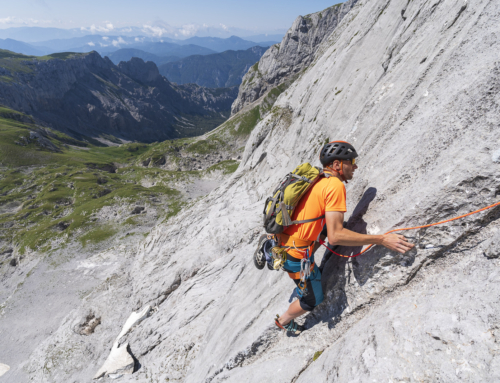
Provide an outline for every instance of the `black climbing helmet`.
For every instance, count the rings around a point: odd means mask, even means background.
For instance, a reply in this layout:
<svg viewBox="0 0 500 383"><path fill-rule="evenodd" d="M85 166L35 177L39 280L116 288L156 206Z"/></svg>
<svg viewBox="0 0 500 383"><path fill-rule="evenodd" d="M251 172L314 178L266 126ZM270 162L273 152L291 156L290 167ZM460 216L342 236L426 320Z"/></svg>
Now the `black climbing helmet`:
<svg viewBox="0 0 500 383"><path fill-rule="evenodd" d="M320 153L320 161L324 167L329 164L335 160L351 160L359 156L353 146L347 142L343 141L333 141L324 145Z"/></svg>

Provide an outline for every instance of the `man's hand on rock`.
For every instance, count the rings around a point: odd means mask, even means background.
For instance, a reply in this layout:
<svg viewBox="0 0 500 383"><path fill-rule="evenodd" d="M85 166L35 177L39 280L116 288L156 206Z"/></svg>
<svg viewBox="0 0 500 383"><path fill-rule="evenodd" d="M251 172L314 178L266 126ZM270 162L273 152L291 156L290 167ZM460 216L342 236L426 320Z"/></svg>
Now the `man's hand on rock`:
<svg viewBox="0 0 500 383"><path fill-rule="evenodd" d="M402 254L412 249L415 245L407 241L403 235L397 234L384 234L382 241L382 245L391 250L396 251Z"/></svg>

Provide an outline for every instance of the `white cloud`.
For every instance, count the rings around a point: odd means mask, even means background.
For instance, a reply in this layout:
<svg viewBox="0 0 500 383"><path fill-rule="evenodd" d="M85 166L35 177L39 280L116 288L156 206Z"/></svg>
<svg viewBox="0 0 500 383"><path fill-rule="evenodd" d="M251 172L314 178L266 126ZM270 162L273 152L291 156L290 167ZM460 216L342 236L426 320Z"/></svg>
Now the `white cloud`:
<svg viewBox="0 0 500 383"><path fill-rule="evenodd" d="M50 20L39 20L31 18L24 19L22 18L13 17L9 16L10 17L0 18L0 24L13 25L33 25L46 24L50 24L53 22Z"/></svg>
<svg viewBox="0 0 500 383"><path fill-rule="evenodd" d="M89 42L86 44L93 47L94 45L95 47L95 43L91 42Z"/></svg>
<svg viewBox="0 0 500 383"><path fill-rule="evenodd" d="M164 34L168 34L168 30L164 28L158 26L144 25L142 31L146 33L150 34L156 37L160 37Z"/></svg>
<svg viewBox="0 0 500 383"><path fill-rule="evenodd" d="M186 38L194 36L213 36L211 35L223 36L228 35L235 28L224 24L210 25L206 23L198 24L186 24L179 26L173 26L161 21L157 21L155 22L151 22L143 25L142 32L149 36L160 37L167 37Z"/></svg>
<svg viewBox="0 0 500 383"><path fill-rule="evenodd" d="M199 26L194 24L186 24L188 25L184 25L179 29L179 33L182 35L187 37L194 36L199 29Z"/></svg>
<svg viewBox="0 0 500 383"><path fill-rule="evenodd" d="M135 37L134 41L135 40L137 42L143 42L144 41L144 37L140 38L139 37Z"/></svg>
<svg viewBox="0 0 500 383"><path fill-rule="evenodd" d="M109 40L109 37L105 36L103 36L102 39L106 41Z"/></svg>
<svg viewBox="0 0 500 383"><path fill-rule="evenodd" d="M79 28L83 31L89 31L93 34L97 32L109 32L113 30L114 28L113 24L108 22L106 22L105 26L97 26L94 24L92 24L89 28L83 27Z"/></svg>
<svg viewBox="0 0 500 383"><path fill-rule="evenodd" d="M124 38L120 37L116 40L113 40L112 43L113 46L117 47L122 44L128 44L122 39Z"/></svg>
<svg viewBox="0 0 500 383"><path fill-rule="evenodd" d="M0 21L1 24L11 24L13 19L12 17L7 17L5 18L1 18Z"/></svg>

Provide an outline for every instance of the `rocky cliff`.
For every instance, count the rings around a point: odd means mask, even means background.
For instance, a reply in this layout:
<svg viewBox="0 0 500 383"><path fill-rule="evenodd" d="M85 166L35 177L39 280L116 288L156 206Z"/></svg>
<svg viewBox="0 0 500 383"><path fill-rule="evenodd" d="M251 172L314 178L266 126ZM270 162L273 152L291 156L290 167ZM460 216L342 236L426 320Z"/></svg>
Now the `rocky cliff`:
<svg viewBox="0 0 500 383"><path fill-rule="evenodd" d="M0 59L0 104L30 115L43 124L78 138L115 138L128 141L133 140L148 142L197 135L212 129L225 120L229 113L230 105L238 91L234 88L215 91L193 86L187 87L175 86L159 74L156 64L136 58L116 66L107 58L102 58L95 52L84 54L56 54L39 58L12 54L4 50Z"/></svg>
<svg viewBox="0 0 500 383"><path fill-rule="evenodd" d="M285 35L280 44L276 44L270 47L256 64L250 68L243 78L238 95L232 106L232 113L235 114L245 106L259 99L269 91L287 81L292 82L295 76L310 65L321 42L328 37L341 21L357 2L357 0L349 0L344 3L337 4L322 11L304 16L299 16Z"/></svg>
<svg viewBox="0 0 500 383"><path fill-rule="evenodd" d="M318 149L328 140L343 139L353 143L360 154L359 168L347 186L348 207L347 226L359 232L382 233L394 228L420 225L454 217L500 200L500 146L498 135L500 104L500 65L498 61L500 3L490 0L454 1L360 0L318 48L313 62L278 99L269 114L255 127L247 143L240 168L228 181L168 222L158 226L135 248L117 248L66 264L68 279L80 282L91 278L102 283L71 301L72 309L63 308L58 321L29 322L41 331L34 341L20 332L10 333L0 352L0 361L12 367L4 377L7 382L29 381L86 382L103 366L111 351L121 350L125 362L122 382L142 381L213 382L364 382L381 381L404 382L492 382L500 380L499 332L500 266L500 211L499 207L437 227L406 232L417 248L404 256L377 247L354 259L332 257L324 270L325 301L311 314L301 319L309 330L293 338L276 329L271 319L288 307L294 285L282 272L255 269L251 260L261 229L262 204L278 179L303 161L317 162ZM25 284L2 307L2 323L8 323L10 313L38 295ZM30 353L14 359L9 351L33 341ZM90 335L82 335L79 328L88 328L94 317L100 320ZM351 255L360 249L343 247L339 252ZM130 317L132 310L143 312ZM3 324L2 336L9 331Z"/></svg>

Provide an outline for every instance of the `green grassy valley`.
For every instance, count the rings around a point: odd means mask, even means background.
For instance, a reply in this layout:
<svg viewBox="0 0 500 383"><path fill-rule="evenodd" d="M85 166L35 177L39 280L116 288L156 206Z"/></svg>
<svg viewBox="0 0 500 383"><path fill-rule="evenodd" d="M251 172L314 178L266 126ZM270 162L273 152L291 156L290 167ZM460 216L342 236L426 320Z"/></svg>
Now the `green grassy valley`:
<svg viewBox="0 0 500 383"><path fill-rule="evenodd" d="M191 199L182 191L184 186L216 173L226 175L236 171L239 161L224 159L202 170L169 170L158 166L166 163L166 157L170 165L177 167L182 158L178 155L181 151L193 156L205 154L218 148L195 138L184 139L151 144L131 143L113 147L101 147L77 140L58 132L37 126L30 122L30 117L6 108L0 108L0 252L13 247L18 248L21 254L31 251L46 252L65 245L69 241L78 241L84 246L100 242L141 224L143 211L132 213L137 206L156 210L156 220L164 220L177 213ZM101 212L108 207L108 215Z"/></svg>

